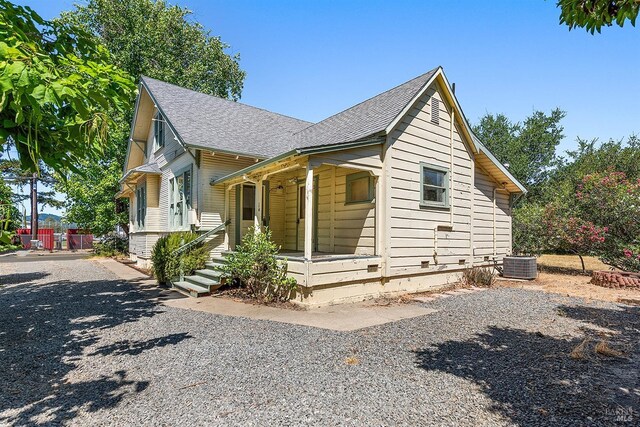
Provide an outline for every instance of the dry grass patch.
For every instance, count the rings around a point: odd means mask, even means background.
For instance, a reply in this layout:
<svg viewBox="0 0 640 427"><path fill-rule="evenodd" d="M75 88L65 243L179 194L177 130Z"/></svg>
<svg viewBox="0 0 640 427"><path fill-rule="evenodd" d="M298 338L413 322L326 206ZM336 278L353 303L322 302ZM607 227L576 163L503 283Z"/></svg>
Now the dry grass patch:
<svg viewBox="0 0 640 427"><path fill-rule="evenodd" d="M623 356L622 352L612 348L608 345L607 341L603 340L597 343L595 347L595 351L596 353L607 357L611 357L618 358Z"/></svg>
<svg viewBox="0 0 640 427"><path fill-rule="evenodd" d="M579 360L583 360L587 358L587 348L589 341L590 343L590 338L586 338L571 351L570 356L571 358Z"/></svg>
<svg viewBox="0 0 640 427"><path fill-rule="evenodd" d="M520 281L500 280L496 282L496 286L534 290L541 290L548 293L552 293L562 295L566 297L573 297L584 298L586 303L594 300L615 302L640 301L640 291L629 289L612 289L594 285L590 283L591 277L582 275L574 275L540 272L537 279L529 281Z"/></svg>
<svg viewBox="0 0 640 427"><path fill-rule="evenodd" d="M354 356L350 356L345 359L345 364L352 366L357 365L361 362L360 361L358 357Z"/></svg>
<svg viewBox="0 0 640 427"><path fill-rule="evenodd" d="M580 259L577 255L564 255L546 254L538 257L537 263L541 271L545 271L568 274L582 274L582 267ZM590 256L584 256L585 268L588 272L596 270L607 270L611 268L600 261L598 258Z"/></svg>

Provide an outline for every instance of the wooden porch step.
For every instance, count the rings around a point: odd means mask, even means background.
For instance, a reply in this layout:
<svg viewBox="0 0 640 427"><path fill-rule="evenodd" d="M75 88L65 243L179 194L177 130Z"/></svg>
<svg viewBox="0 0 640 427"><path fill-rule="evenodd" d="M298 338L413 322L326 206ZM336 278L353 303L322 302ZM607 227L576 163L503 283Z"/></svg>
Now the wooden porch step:
<svg viewBox="0 0 640 427"><path fill-rule="evenodd" d="M216 281L220 281L222 274L220 271L213 269L209 268L205 268L207 269L195 270L195 275L200 276Z"/></svg>
<svg viewBox="0 0 640 427"><path fill-rule="evenodd" d="M194 297L196 298L210 295L210 291L203 287L189 282L183 281L178 281L172 283L174 289L183 294L187 296Z"/></svg>
<svg viewBox="0 0 640 427"><path fill-rule="evenodd" d="M192 275L184 277L184 281L203 288L209 292L217 289L222 286L219 279L213 280L209 278L198 275Z"/></svg>

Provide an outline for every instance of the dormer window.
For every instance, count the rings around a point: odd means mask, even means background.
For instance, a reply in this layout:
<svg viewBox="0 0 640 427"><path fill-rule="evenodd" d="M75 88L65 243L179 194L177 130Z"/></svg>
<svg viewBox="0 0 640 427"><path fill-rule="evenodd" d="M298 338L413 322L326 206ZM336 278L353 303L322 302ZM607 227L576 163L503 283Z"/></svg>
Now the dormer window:
<svg viewBox="0 0 640 427"><path fill-rule="evenodd" d="M165 141L165 137L164 120L161 114L157 112L154 117L154 142L156 149L160 149L160 148L164 147Z"/></svg>

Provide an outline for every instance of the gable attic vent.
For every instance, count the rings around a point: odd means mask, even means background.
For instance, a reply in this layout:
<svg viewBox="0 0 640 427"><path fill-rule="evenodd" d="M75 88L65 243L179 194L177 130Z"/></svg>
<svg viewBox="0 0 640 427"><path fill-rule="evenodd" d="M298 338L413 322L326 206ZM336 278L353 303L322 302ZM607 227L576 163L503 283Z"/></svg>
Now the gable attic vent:
<svg viewBox="0 0 640 427"><path fill-rule="evenodd" d="M431 102L431 122L437 125L439 125L439 100L432 97Z"/></svg>

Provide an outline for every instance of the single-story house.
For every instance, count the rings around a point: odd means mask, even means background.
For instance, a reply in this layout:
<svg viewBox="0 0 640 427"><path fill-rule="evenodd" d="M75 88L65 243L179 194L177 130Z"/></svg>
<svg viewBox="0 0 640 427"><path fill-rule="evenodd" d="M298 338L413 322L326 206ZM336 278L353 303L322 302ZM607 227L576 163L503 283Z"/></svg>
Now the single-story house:
<svg viewBox="0 0 640 427"><path fill-rule="evenodd" d="M119 197L130 199L130 257L142 266L149 267L152 247L160 235L189 229L204 234L212 245L212 260L220 260L239 243L250 226L268 227L288 264L289 274L296 278L302 290L296 300L306 304L323 304L389 294L425 290L456 280L463 268L498 263L512 251L512 200L527 191L472 132L441 66L317 123L313 123L186 89L147 77L141 79ZM217 283L215 273L204 270L173 284L195 296Z"/></svg>

